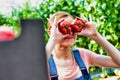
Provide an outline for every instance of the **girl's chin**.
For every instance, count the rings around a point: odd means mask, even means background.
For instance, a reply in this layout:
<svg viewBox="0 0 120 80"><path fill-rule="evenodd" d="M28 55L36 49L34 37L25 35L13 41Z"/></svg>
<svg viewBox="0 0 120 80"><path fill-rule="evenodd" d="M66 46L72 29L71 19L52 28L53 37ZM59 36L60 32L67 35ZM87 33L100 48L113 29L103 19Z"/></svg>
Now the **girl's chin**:
<svg viewBox="0 0 120 80"><path fill-rule="evenodd" d="M72 47L74 45L61 45L64 47Z"/></svg>
<svg viewBox="0 0 120 80"><path fill-rule="evenodd" d="M68 42L67 43L63 43L60 45L67 47L71 47L75 44L74 43Z"/></svg>
<svg viewBox="0 0 120 80"><path fill-rule="evenodd" d="M75 41L75 39L73 38L71 39L65 39L60 42L60 45L67 47L70 47L74 45Z"/></svg>
<svg viewBox="0 0 120 80"><path fill-rule="evenodd" d="M73 38L67 39L69 38L65 39L64 38L64 42L75 42L75 39Z"/></svg>

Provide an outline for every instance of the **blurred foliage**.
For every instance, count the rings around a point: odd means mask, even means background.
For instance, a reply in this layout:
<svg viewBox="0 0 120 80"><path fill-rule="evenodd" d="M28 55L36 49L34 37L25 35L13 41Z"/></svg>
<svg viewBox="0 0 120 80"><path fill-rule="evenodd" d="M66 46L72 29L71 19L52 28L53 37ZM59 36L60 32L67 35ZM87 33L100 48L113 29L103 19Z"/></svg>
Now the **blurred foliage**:
<svg viewBox="0 0 120 80"><path fill-rule="evenodd" d="M24 7L18 6L18 8L14 8L14 6L10 15L8 16L1 14L0 15L0 25L5 25L12 26L14 31L15 31L16 35L19 35L20 29L20 24L19 26L20 19L26 19L30 18L33 19L40 18L43 20L46 33L45 36L46 42L48 41L49 37L47 33L47 19L45 18L48 18L54 13L58 11L65 11L69 13L75 17L81 15L81 13L85 15L88 19L89 21L89 16L91 15L93 19L96 23L96 27L98 31L99 31L101 35L113 44L116 48L120 49L120 0L45 0L37 6L35 7L31 7L31 4L28 2L26 3ZM93 51L97 53L97 54L108 55L103 49L103 48L99 46L96 42L88 38L84 37L77 37L76 43L75 43L74 47L83 47Z"/></svg>

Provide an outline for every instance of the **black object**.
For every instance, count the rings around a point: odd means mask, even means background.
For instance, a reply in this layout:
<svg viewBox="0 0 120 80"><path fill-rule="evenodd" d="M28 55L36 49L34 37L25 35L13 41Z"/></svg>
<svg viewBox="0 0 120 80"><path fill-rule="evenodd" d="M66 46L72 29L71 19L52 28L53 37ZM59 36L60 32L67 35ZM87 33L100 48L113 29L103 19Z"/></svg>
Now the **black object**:
<svg viewBox="0 0 120 80"><path fill-rule="evenodd" d="M45 46L44 33L44 29L42 20L34 20L31 19L27 20L21 20L21 29L22 27L21 33L19 37L11 41L8 41L0 42L0 80L48 80L47 63L45 51Z"/></svg>

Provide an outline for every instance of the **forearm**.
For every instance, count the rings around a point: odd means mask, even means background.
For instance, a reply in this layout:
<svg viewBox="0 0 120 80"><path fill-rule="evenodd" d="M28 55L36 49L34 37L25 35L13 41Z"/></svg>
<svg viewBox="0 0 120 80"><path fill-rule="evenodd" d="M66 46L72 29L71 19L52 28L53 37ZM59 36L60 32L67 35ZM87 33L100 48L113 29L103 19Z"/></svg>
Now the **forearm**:
<svg viewBox="0 0 120 80"><path fill-rule="evenodd" d="M100 45L101 45L110 56L113 61L118 65L120 66L120 51L119 51L110 43L105 39L98 33L97 33L96 37L91 38L93 39Z"/></svg>
<svg viewBox="0 0 120 80"><path fill-rule="evenodd" d="M48 60L56 44L57 43L55 39L54 38L50 38L48 41L48 44L47 42L45 49L46 47L46 51L47 59Z"/></svg>

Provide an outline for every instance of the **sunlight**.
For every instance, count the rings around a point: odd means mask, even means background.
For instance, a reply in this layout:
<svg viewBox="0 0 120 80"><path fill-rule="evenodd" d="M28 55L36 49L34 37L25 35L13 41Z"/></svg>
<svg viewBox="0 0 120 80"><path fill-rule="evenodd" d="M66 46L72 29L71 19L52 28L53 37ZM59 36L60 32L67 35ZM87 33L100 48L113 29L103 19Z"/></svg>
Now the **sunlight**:
<svg viewBox="0 0 120 80"><path fill-rule="evenodd" d="M9 13L12 9L12 7L17 7L19 5L20 6L24 6L24 4L28 1L30 1L31 5L32 6L36 6L42 1L44 0L0 0L0 13L3 14L9 14Z"/></svg>

